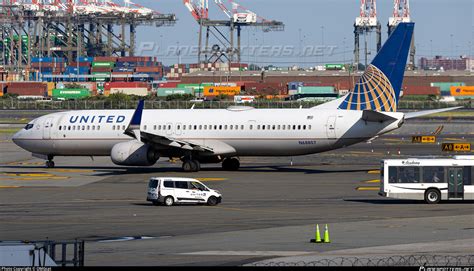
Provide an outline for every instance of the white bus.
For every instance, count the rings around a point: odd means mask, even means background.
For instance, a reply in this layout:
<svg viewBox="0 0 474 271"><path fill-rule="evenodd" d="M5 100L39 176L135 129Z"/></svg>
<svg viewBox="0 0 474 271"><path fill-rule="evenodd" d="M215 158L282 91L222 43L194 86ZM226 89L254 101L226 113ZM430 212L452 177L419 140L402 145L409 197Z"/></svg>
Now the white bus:
<svg viewBox="0 0 474 271"><path fill-rule="evenodd" d="M463 156L455 156L451 158L419 158L397 159L387 159L382 161L381 168L381 178L379 195L386 197L401 199L424 200L429 204L433 204L437 203L441 200L470 200L474 199L474 155L467 155Z"/></svg>

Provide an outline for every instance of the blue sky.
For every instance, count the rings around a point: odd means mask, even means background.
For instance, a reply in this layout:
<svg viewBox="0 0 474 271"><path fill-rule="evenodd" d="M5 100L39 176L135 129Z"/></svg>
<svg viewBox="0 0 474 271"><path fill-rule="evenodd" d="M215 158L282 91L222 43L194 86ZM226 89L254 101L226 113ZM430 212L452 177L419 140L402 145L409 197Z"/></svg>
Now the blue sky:
<svg viewBox="0 0 474 271"><path fill-rule="evenodd" d="M293 64L316 65L320 63L336 63L349 62L353 57L353 22L359 11L359 1L353 0L240 0L239 3L265 18L283 21L286 27L284 32L271 32L267 33L251 28L244 29L242 36L242 46L267 45L293 46L297 51L308 46L332 46L331 55L327 49L324 56L314 55L305 57L293 56L269 56L252 54L244 51L242 62L257 62L261 64L273 62L282 66L287 66ZM474 17L474 5L472 0L411 0L411 15L416 24L415 29L415 42L417 49L417 58L422 56L441 55L448 56L473 55L474 47ZM153 42L161 48L175 47L179 41L179 46L197 46L198 25L180 0L136 0L137 3L154 9L162 13L175 13L179 21L172 27L139 27L137 36L138 42ZM392 12L392 0L379 0L377 4L378 17L382 24L382 42L387 38L387 21ZM210 4L210 17L214 19L224 19L223 15L215 5L213 0L209 0ZM182 52L181 63L197 63L197 57L191 53ZM178 56L172 53L159 57L164 63L169 64L178 62ZM367 37L370 51L375 51L375 33ZM143 52L147 55L152 55L157 53Z"/></svg>

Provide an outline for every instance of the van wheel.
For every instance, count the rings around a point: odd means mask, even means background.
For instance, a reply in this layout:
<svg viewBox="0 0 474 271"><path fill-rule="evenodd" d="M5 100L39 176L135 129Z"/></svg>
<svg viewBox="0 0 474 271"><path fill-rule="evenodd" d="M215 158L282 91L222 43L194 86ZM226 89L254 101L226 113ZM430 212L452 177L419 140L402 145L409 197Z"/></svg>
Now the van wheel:
<svg viewBox="0 0 474 271"><path fill-rule="evenodd" d="M212 206L217 205L218 200L217 199L215 196L211 196L211 198L210 196L207 202L207 205Z"/></svg>
<svg viewBox="0 0 474 271"><path fill-rule="evenodd" d="M432 189L428 189L425 193L425 202L429 204L438 204L441 199L441 194L439 190L438 189L430 188Z"/></svg>
<svg viewBox="0 0 474 271"><path fill-rule="evenodd" d="M173 197L169 196L165 198L164 203L166 206L172 206L174 204L174 200Z"/></svg>

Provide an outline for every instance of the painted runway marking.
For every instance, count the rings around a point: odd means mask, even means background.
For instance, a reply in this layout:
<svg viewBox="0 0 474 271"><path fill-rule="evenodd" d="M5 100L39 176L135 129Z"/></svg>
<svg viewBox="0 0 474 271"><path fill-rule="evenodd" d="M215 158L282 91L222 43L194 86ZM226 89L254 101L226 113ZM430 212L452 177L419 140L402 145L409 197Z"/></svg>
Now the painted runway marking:
<svg viewBox="0 0 474 271"><path fill-rule="evenodd" d="M15 188L19 188L22 186L0 186L0 189L6 188L4 189Z"/></svg>
<svg viewBox="0 0 474 271"><path fill-rule="evenodd" d="M366 173L371 174L380 174L380 170L370 170Z"/></svg>
<svg viewBox="0 0 474 271"><path fill-rule="evenodd" d="M377 191L381 189L378 187L366 186L368 187L357 187L356 190L361 191Z"/></svg>
<svg viewBox="0 0 474 271"><path fill-rule="evenodd" d="M380 180L379 179L376 179L372 180L362 181L365 183L380 183Z"/></svg>
<svg viewBox="0 0 474 271"><path fill-rule="evenodd" d="M36 181L55 180L66 180L71 178L69 177L56 176L52 177L28 177L10 178L0 178L0 181Z"/></svg>
<svg viewBox="0 0 474 271"><path fill-rule="evenodd" d="M94 170L82 169L45 169L46 171L59 172L70 172L74 173L83 172L94 172Z"/></svg>
<svg viewBox="0 0 474 271"><path fill-rule="evenodd" d="M205 182L210 181L223 181L228 179L226 178L196 178L197 180Z"/></svg>

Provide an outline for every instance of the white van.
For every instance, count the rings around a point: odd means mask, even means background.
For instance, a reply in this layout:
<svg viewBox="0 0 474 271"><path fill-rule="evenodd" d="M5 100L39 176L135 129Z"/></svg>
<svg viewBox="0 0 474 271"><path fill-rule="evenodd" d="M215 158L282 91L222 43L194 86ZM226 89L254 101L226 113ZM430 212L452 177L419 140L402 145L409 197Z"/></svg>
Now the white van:
<svg viewBox="0 0 474 271"><path fill-rule="evenodd" d="M164 204L167 206L171 206L177 203L205 203L212 206L220 203L222 199L222 196L219 191L211 189L196 179L188 178L164 177L153 177L149 180L147 196L147 201L151 202L155 205Z"/></svg>

